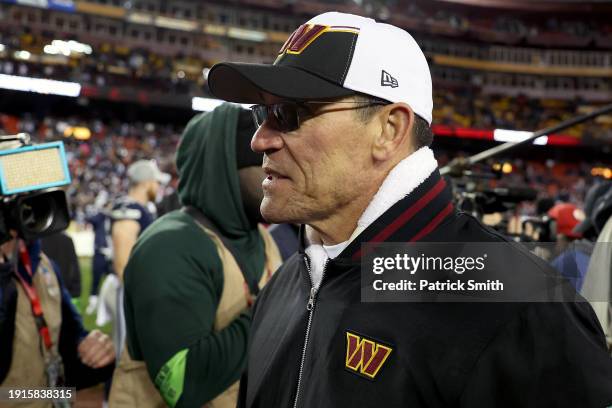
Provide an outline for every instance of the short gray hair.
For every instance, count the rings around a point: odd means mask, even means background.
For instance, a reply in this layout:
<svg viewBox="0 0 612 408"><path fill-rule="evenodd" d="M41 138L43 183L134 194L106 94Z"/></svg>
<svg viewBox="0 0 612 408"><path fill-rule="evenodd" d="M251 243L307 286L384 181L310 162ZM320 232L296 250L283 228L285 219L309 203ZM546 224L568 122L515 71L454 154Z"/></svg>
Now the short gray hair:
<svg viewBox="0 0 612 408"><path fill-rule="evenodd" d="M358 94L354 97L357 102L372 105L355 110L360 120L365 123L369 122L376 113L383 107L382 103L386 104L390 103L389 101L376 97L364 94ZM433 141L433 133L427 121L415 113L415 121L413 129L413 132L415 144L415 150L425 146L430 146Z"/></svg>

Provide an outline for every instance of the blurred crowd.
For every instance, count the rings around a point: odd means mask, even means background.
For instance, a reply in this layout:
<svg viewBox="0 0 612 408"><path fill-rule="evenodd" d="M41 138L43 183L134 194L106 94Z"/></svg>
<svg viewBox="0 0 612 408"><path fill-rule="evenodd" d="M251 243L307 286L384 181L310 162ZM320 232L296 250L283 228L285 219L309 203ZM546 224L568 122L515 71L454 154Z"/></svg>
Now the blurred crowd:
<svg viewBox="0 0 612 408"><path fill-rule="evenodd" d="M499 40L510 43L522 39L538 41L542 35L549 36L550 40L565 38L588 40L598 39L609 36L612 31L612 25L604 21L585 21L579 18L551 16L547 16L543 18L529 18L524 14L519 16L508 13L503 13L498 16L475 15L468 10L455 9L451 10L439 7L431 6L424 1L413 1L409 2L393 1L366 0L358 2L350 0L319 0L315 2L302 0L295 0L290 3L295 9L315 14L328 9L332 5L337 8L343 8L342 11L369 15L378 19L390 20L393 24L396 20L415 26L423 31L431 31L435 33L458 34L488 30L495 33L500 34ZM287 8L287 2L282 0L248 0L248 4L268 7ZM506 38L501 37L505 34Z"/></svg>
<svg viewBox="0 0 612 408"><path fill-rule="evenodd" d="M17 50L40 48L52 41L53 36L34 36L26 30L20 34L7 31L0 31L0 42L4 47L0 52L0 73L12 75L29 76L68 80L99 87L112 86L125 86L175 94L191 94L204 89L205 81L202 70L206 62L178 54L175 58L164 57L145 49L130 49L126 47L108 44L95 48L92 55L73 55L65 58L67 64L52 64L41 56L19 54ZM477 87L445 88L435 85L434 123L451 126L487 129L499 128L521 130L536 130L584 112L590 106L587 102L579 100L537 99L524 96L512 97L483 94ZM582 137L584 142L612 142L612 118L607 116L567 130L567 134L577 137Z"/></svg>
<svg viewBox="0 0 612 408"><path fill-rule="evenodd" d="M491 159L475 167L478 173L498 176L483 181L489 189L500 187L510 188L514 187L534 189L537 193L537 199L549 199L555 202L570 202L578 206L583 204L586 193L591 186L604 179L603 175L592 175L593 164L586 161L578 163L574 162L562 162L551 159L544 161L529 159L527 154L522 157L499 157ZM442 167L458 156L465 157L469 155L465 152L436 150L436 157ZM529 202L525 201L518 210L523 215L535 215L535 201Z"/></svg>
<svg viewBox="0 0 612 408"><path fill-rule="evenodd" d="M204 62L179 53L171 58L160 55L146 48L131 48L115 44L104 43L92 50L92 54L74 53L67 55L48 55L43 52L44 47L59 38L56 34L48 33L41 35L31 33L26 26L20 34L9 30L0 31L0 42L3 46L0 53L0 74L38 77L76 82L100 87L111 86L150 89L159 92L187 94L192 93L204 84L204 80L201 74Z"/></svg>
<svg viewBox="0 0 612 408"><path fill-rule="evenodd" d="M65 142L73 182L68 191L74 220L80 225L84 225L87 215L95 212L126 192L128 188L127 167L137 160L145 158L155 159L162 171L172 174L173 180L162 193L167 195L173 192L176 186L176 170L174 166L174 157L182 129L175 125L136 122L132 123L123 123L119 121L105 122L99 120L85 121L74 118L63 119L47 117L41 121L28 114L20 118L8 115L0 115L0 130L4 133L29 132L36 142L41 142L61 139ZM538 190L542 196L547 196L559 201L567 201L580 204L584 198L586 190L593 181L592 171L593 163L561 163L550 160L544 162L519 158L497 161L511 165L511 171L498 180L490 181L491 187L502 186L527 186ZM436 154L441 165L447 164L452 158L465 153L437 150ZM524 211L529 214L531 207L525 206ZM76 128L86 132L86 139Z"/></svg>
<svg viewBox="0 0 612 408"><path fill-rule="evenodd" d="M131 163L142 158L154 158L164 171L174 174L173 157L182 129L172 125L148 123L92 120L85 122L79 118L64 119L47 117L43 120L26 114L19 118L2 115L2 130L7 133L22 131L30 132L37 141L65 138L74 182L68 191L77 223L83 223L88 213L126 191L125 169ZM97 86L129 86L169 93L188 94L203 88L205 79L201 72L206 62L179 54L173 58L165 57L146 49L133 49L115 44L103 44L93 49L91 54L52 55L18 54L18 50L41 50L55 38L55 34L34 35L25 27L21 32L0 29L0 73L14 75L64 79ZM482 94L478 88L446 88L435 86L433 124L466 128L532 130L540 129L585 112L590 106L583 100L557 100ZM578 164L538 163L517 159L513 162L513 173L504 179L521 178L515 181L532 186L552 197L560 194L560 199L580 202L590 175L590 165L586 163ZM565 130L564 134L581 138L583 143L612 143L612 119L608 116ZM411 15L446 20L454 26L463 27L470 24L467 19L442 10L431 16L412 4L409 8ZM529 33L534 31L520 21L503 16L497 19L493 25L495 29ZM587 23L575 25L551 19L543 26L581 34L588 33ZM63 137L73 135L67 129L76 126L86 128L91 134L86 138ZM61 64L51 64L49 58L64 60ZM439 152L444 164L445 152ZM173 191L170 185L167 192Z"/></svg>
<svg viewBox="0 0 612 408"><path fill-rule="evenodd" d="M173 46L174 55L163 55L157 52L154 37L147 46L132 46L128 41L115 43L103 42L94 45L90 54L74 52L69 55L55 54L51 55L44 51L54 40L80 40L76 35L44 30L36 33L25 25L17 30L6 28L0 30L0 74L40 77L77 82L100 87L110 86L131 87L167 93L186 94L200 93L205 87L205 72L213 63L187 51L195 47L181 43L184 38L177 38ZM512 43L519 43L522 35L539 42L542 38L553 38L557 35L574 36L586 44L574 44L563 37L560 44L567 47L588 45L590 36L597 36L597 43L606 48L612 47L612 26L591 21L563 20L552 16L543 21L525 21L509 16L479 19L448 10L424 11L412 3L398 10L391 9L381 13L392 20L399 16L409 16L404 22L410 32L422 31L422 24L443 25L460 32L478 29L480 38L487 43L498 42L499 38L517 36ZM240 59L247 56L251 58L256 55L263 62L274 58L276 48L265 43L243 43L210 37L198 39L199 49L221 50L229 58ZM442 27L432 33L448 34ZM125 31L126 35L139 29L135 27ZM228 21L229 25L239 25L241 18L234 23ZM437 41L443 42L448 41L441 36ZM489 32L494 34L495 38L488 37ZM535 47L546 44L534 43Z"/></svg>
<svg viewBox="0 0 612 408"><path fill-rule="evenodd" d="M434 124L468 128L491 129L500 128L504 129L533 131L551 126L585 112L590 107L585 101L577 100L537 99L531 98L521 95L514 97L482 94L473 89L450 90L438 88L434 94ZM563 131L564 134L582 138L583 143L599 142L612 143L612 116L603 116L594 120L575 126Z"/></svg>
<svg viewBox="0 0 612 408"><path fill-rule="evenodd" d="M39 143L56 140L63 140L66 147L67 157L73 181L67 191L73 218L79 226L85 225L86 217L110 204L118 197L125 194L128 188L127 166L140 159L154 159L160 168L173 176L173 181L159 194L166 195L172 193L176 185L176 172L174 166L174 157L181 130L169 125L136 122L128 124L116 121L107 124L97 120L85 123L76 119L47 118L38 120L29 115L19 118L7 115L0 115L0 124L2 133L26 132L31 134L34 142ZM78 140L70 131L76 127L91 131L88 140Z"/></svg>
<svg viewBox="0 0 612 408"><path fill-rule="evenodd" d="M488 28L501 33L523 37L536 37L544 33L555 34L564 34L577 37L591 37L610 30L610 26L606 24L598 24L592 21L587 21L564 19L560 19L559 17L551 16L542 21L535 22L523 20L516 17L504 15L497 17L488 19L484 18L476 19L448 10L440 10L432 14L423 14L423 16L433 21L445 23L454 28L467 31L474 27Z"/></svg>
<svg viewBox="0 0 612 408"><path fill-rule="evenodd" d="M605 21L586 20L579 18L552 16L528 18L530 17L508 13L494 16L480 15L476 16L468 10L452 10L439 8L423 7L415 2L411 2L407 5L400 3L394 6L370 7L376 10L375 15L380 18L399 18L407 22L413 19L413 26L421 31L446 34L458 36L465 34L472 34L486 40L482 35L489 32L495 36L487 40L511 44L518 43L523 40L531 44L571 46L588 45L596 44L601 47L609 47L612 42L612 25Z"/></svg>
<svg viewBox="0 0 612 408"><path fill-rule="evenodd" d="M115 123L108 125L97 123L98 127L90 141L67 140L68 159L73 179L68 194L72 207L73 218L78 224L83 225L88 215L113 202L128 191L129 183L126 173L129 164L141 159L154 159L159 167L174 175L174 156L179 135L179 131L162 125L138 123L133 124ZM172 183L160 192L161 196L172 193L176 185Z"/></svg>

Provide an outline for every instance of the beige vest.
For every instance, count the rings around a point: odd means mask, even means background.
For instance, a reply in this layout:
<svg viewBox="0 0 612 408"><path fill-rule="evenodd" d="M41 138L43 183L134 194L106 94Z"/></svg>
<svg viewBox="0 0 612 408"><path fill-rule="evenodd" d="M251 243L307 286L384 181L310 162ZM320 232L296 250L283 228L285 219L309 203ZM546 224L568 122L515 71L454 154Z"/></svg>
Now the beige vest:
<svg viewBox="0 0 612 408"><path fill-rule="evenodd" d="M6 378L0 387L27 389L46 387L47 383L45 368L45 356L47 352L37 328L32 311L30 301L20 282L15 277L17 290L17 303L15 319L15 329L13 341L13 351L10 369ZM38 295L46 322L49 328L55 353L57 352L61 323L61 293L59 284L51 263L45 255L41 253L41 260L33 279L33 285ZM40 401L34 401L17 404L0 402L0 407L41 408L46 408L51 406L50 402Z"/></svg>
<svg viewBox="0 0 612 408"><path fill-rule="evenodd" d="M126 346L114 374L109 403L109 408L130 408L134 407L153 408L167 407L149 376L144 361L131 360L127 346ZM218 331L229 325L247 306L247 299L245 295L245 283L242 273L230 251L226 248L216 234L207 229L203 228L216 245L223 266L224 280L223 290L217 310L214 330ZM259 230L265 244L265 250L266 260L262 277L259 283L261 289L266 284L282 262L279 251L270 234L264 227L260 226ZM237 401L238 381L215 399L204 405L207 408L235 408Z"/></svg>

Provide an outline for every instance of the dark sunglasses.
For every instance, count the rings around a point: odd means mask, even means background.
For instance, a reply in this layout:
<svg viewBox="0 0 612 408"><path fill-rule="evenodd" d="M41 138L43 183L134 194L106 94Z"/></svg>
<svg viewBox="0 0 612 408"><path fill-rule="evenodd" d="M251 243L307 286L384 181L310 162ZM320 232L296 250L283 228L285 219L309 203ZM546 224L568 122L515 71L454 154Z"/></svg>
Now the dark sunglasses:
<svg viewBox="0 0 612 408"><path fill-rule="evenodd" d="M296 130L300 127L301 122L318 114L334 111L350 109L356 109L379 105L387 105L388 102L333 101L318 101L296 102L295 101L268 105L255 105L250 108L252 112L256 127L260 127L267 119L271 127L282 132L288 132ZM340 108L317 113L311 105L323 105L325 104L351 104L356 105L345 108Z"/></svg>

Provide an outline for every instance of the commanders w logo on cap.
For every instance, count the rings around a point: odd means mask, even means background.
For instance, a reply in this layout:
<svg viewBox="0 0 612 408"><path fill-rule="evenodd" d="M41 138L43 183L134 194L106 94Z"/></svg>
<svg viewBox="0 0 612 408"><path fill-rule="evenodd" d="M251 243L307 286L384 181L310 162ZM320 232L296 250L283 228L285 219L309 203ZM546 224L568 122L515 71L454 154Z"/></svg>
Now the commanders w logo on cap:
<svg viewBox="0 0 612 408"><path fill-rule="evenodd" d="M279 51L279 56L281 56L285 53L292 54L300 54L304 49L318 38L318 37L327 32L344 32L356 34L359 34L359 29L354 27L336 26L329 26L314 24L303 24L296 30L290 36Z"/></svg>
<svg viewBox="0 0 612 408"><path fill-rule="evenodd" d="M391 353L392 348L347 331L346 357L345 366L348 370L370 379L374 379Z"/></svg>
<svg viewBox="0 0 612 408"><path fill-rule="evenodd" d="M289 100L296 101L323 100L347 97L359 93L377 97L390 102L408 104L416 114L431 124L433 104L431 76L426 58L412 36L400 28L364 17L334 12L328 12L315 17L299 27L289 37L281 48L273 65L223 62L212 67L208 76L208 83L212 94L222 99L233 102L259 104L268 104Z"/></svg>

